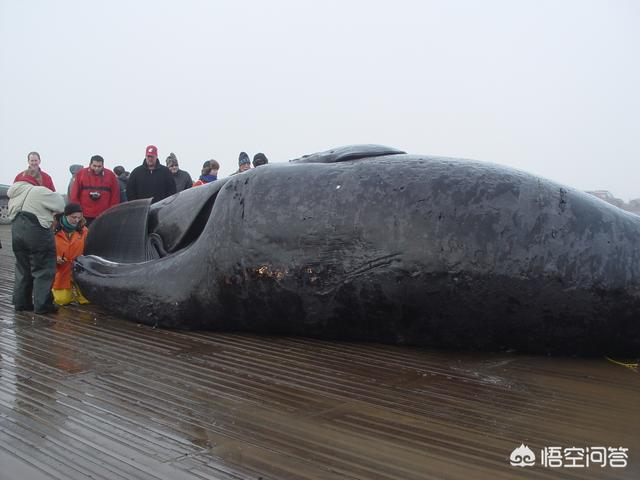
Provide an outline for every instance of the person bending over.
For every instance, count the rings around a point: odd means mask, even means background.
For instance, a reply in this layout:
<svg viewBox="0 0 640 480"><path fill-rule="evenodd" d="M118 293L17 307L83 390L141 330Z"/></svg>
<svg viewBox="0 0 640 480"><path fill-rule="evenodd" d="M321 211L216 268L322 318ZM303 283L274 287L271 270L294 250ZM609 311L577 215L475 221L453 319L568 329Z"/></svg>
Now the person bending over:
<svg viewBox="0 0 640 480"><path fill-rule="evenodd" d="M56 216L57 224L54 229L56 249L56 272L52 290L54 302L59 305L67 305L73 302L84 304L90 303L82 294L72 278L72 265L75 258L83 254L84 244L88 231L84 220L81 206L76 203L71 203L65 206L63 214Z"/></svg>

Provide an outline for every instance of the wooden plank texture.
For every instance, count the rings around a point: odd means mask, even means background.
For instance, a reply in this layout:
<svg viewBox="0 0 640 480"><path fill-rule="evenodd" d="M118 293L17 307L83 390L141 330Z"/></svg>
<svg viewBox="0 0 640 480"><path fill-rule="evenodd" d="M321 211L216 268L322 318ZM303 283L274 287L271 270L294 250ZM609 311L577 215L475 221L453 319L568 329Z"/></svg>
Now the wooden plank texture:
<svg viewBox="0 0 640 480"><path fill-rule="evenodd" d="M154 329L115 317L95 306L68 306L55 315L15 313L11 304L13 269L9 226L0 226L0 355L0 479L386 479L640 478L640 374L603 358L591 359L535 357L512 354L481 354L216 332L184 332ZM508 455L523 442L537 453L545 446L580 447L605 446L630 448L627 468L579 468L511 467Z"/></svg>

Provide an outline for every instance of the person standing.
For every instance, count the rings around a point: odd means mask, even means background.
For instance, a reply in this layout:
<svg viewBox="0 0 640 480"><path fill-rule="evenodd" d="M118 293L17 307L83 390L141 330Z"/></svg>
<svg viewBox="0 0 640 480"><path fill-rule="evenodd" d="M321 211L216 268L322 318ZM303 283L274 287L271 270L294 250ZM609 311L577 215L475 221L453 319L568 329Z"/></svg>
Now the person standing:
<svg viewBox="0 0 640 480"><path fill-rule="evenodd" d="M28 167L26 171L21 172L15 177L14 182L27 182L35 186L36 185L43 186L54 192L57 191L50 176L40 168L41 161L40 154L34 151L29 153L27 157L28 161Z"/></svg>
<svg viewBox="0 0 640 480"><path fill-rule="evenodd" d="M172 152L166 159L166 164L167 168L171 171L173 177L176 184L177 193L179 192L192 187L193 181L189 173L183 170L179 169L178 161L176 155Z"/></svg>
<svg viewBox="0 0 640 480"><path fill-rule="evenodd" d="M99 155L95 155L91 157L89 167L84 168L78 172L72 186L70 198L70 203L76 203L81 206L88 227L103 212L112 206L120 203L120 189L118 181L114 173L104 167L104 159Z"/></svg>
<svg viewBox="0 0 640 480"><path fill-rule="evenodd" d="M256 168L256 167L268 164L268 159L264 153L260 152L254 155L253 160L253 167Z"/></svg>
<svg viewBox="0 0 640 480"><path fill-rule="evenodd" d="M117 165L119 166L114 167L113 171L117 178L119 183L120 193L120 204L127 201L126 189L129 176L129 172L127 172L123 166Z"/></svg>
<svg viewBox="0 0 640 480"><path fill-rule="evenodd" d="M75 301L80 304L90 303L82 294L72 278L72 262L79 256L83 254L85 241L88 231L83 218L82 207L76 203L70 203L65 206L63 214L56 216L57 224L54 230L54 236L56 248L56 272L52 288L54 302L58 305L67 305Z"/></svg>
<svg viewBox="0 0 640 480"><path fill-rule="evenodd" d="M158 162L157 146L149 145L146 149L145 158L142 164L137 167L131 172L127 185L127 197L129 201L147 198L152 198L152 204L177 193L176 184L169 169Z"/></svg>
<svg viewBox="0 0 640 480"><path fill-rule="evenodd" d="M238 161L239 167L239 169L235 172L230 175L235 175L241 173L242 173L251 169L251 161L247 153L245 152L240 152Z"/></svg>
<svg viewBox="0 0 640 480"><path fill-rule="evenodd" d="M71 174L71 178L68 185L67 194L67 198L69 199L71 195L71 190L77 174L83 168L82 165L78 164L74 164L69 167L69 170Z"/></svg>
<svg viewBox="0 0 640 480"><path fill-rule="evenodd" d="M15 277L12 302L16 311L33 311L40 314L55 313L58 309L53 303L52 286L56 271L56 252L53 232L51 228L54 215L64 211L65 206L63 196L43 186L35 185L29 181L17 181L7 191L9 199L8 210L12 225L12 246L15 258Z"/></svg>
<svg viewBox="0 0 640 480"><path fill-rule="evenodd" d="M200 177L193 185L194 187L198 186L215 181L217 177L220 166L216 160L212 159L204 162L203 165Z"/></svg>

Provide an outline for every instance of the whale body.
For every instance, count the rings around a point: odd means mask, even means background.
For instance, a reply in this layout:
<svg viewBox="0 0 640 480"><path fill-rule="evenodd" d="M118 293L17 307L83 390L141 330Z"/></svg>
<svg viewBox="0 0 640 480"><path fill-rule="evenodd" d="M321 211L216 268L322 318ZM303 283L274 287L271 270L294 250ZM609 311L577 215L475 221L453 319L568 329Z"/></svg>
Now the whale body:
<svg viewBox="0 0 640 480"><path fill-rule="evenodd" d="M152 205L149 199L123 203L110 209L92 223L84 254L74 264L74 278L88 300L135 322L171 328L229 330L462 349L502 350L573 355L637 355L640 350L640 218L580 191L507 167L478 161L408 154L389 147L362 145L336 149L282 163L270 164L199 187L189 189Z"/></svg>

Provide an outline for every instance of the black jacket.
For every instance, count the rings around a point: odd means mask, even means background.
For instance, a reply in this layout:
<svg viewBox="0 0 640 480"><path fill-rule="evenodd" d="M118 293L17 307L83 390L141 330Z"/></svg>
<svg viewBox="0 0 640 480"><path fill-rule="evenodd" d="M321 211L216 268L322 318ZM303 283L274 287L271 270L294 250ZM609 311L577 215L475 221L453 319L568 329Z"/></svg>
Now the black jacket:
<svg viewBox="0 0 640 480"><path fill-rule="evenodd" d="M182 191L186 189L191 188L193 184L193 180L188 172L179 169L176 173L172 175L176 184L177 191Z"/></svg>
<svg viewBox="0 0 640 480"><path fill-rule="evenodd" d="M153 197L152 204L176 193L176 185L172 175L169 169L158 162L153 170L148 169L145 160L141 165L135 168L131 173L128 180L126 190L127 201Z"/></svg>
<svg viewBox="0 0 640 480"><path fill-rule="evenodd" d="M125 173L124 173L119 176L118 177L119 186L120 190L120 203L126 202L128 200L126 194L127 184L129 176Z"/></svg>

